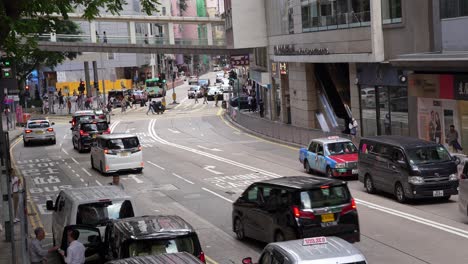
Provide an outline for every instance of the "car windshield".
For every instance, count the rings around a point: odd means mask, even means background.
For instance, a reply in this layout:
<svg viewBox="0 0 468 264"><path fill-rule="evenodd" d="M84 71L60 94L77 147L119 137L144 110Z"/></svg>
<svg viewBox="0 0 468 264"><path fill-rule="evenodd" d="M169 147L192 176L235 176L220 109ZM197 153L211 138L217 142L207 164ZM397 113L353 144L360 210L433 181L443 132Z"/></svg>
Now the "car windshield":
<svg viewBox="0 0 468 264"><path fill-rule="evenodd" d="M432 147L427 147L414 149L410 149L407 151L408 155L409 162L413 165L423 164L427 163L442 162L450 161L451 157L447 150L442 146L430 146Z"/></svg>
<svg viewBox="0 0 468 264"><path fill-rule="evenodd" d="M135 216L132 205L128 199L124 201L110 201L100 202L94 203L82 204L78 206L78 210L76 222L77 224L94 226L105 225L109 220L126 218Z"/></svg>
<svg viewBox="0 0 468 264"><path fill-rule="evenodd" d="M112 150L127 149L135 148L139 146L139 141L137 137L134 137L130 138L122 138L112 139L108 140L107 144L107 148Z"/></svg>
<svg viewBox="0 0 468 264"><path fill-rule="evenodd" d="M81 116L76 116L75 118L77 122L89 120L92 120L94 116L88 115L85 115Z"/></svg>
<svg viewBox="0 0 468 264"><path fill-rule="evenodd" d="M103 131L108 129L108 126L107 122L99 122L97 123L89 123L83 124L81 125L81 129L88 132L97 131Z"/></svg>
<svg viewBox="0 0 468 264"><path fill-rule="evenodd" d="M158 86L158 82L154 81L148 81L147 83L146 81L146 86L149 87L154 87Z"/></svg>
<svg viewBox="0 0 468 264"><path fill-rule="evenodd" d="M343 185L339 186L334 186L327 188L316 189L312 190L304 191L300 193L301 205L301 209L311 209L330 206L335 206L344 204L350 202L350 195L348 189Z"/></svg>
<svg viewBox="0 0 468 264"><path fill-rule="evenodd" d="M132 242L129 246L129 256L132 257L136 256L157 255L168 253L186 252L191 254L195 254L195 247L194 238L190 236L181 237L162 239L146 240L140 241L136 241Z"/></svg>
<svg viewBox="0 0 468 264"><path fill-rule="evenodd" d="M330 155L339 155L346 154L357 153L357 149L353 143L351 142L339 142L335 143L331 143L327 144L328 152L329 150Z"/></svg>
<svg viewBox="0 0 468 264"><path fill-rule="evenodd" d="M46 128L50 126L50 125L48 121L36 121L34 122L30 122L27 127L32 129L37 128Z"/></svg>
<svg viewBox="0 0 468 264"><path fill-rule="evenodd" d="M190 91L195 91L199 89L196 87L192 87L191 86Z"/></svg>

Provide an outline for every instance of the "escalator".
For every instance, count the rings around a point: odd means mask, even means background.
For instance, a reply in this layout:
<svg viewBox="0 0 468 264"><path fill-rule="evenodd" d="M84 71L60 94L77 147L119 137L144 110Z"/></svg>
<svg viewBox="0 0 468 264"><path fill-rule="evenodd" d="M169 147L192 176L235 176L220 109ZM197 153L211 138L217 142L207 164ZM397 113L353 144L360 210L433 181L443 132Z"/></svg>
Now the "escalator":
<svg viewBox="0 0 468 264"><path fill-rule="evenodd" d="M334 130L340 130L340 126L345 128L345 133L349 132L348 125L351 120L351 114L348 107L344 102L335 84L332 79L329 69L327 68L327 64L315 64L315 76L320 85L319 94L319 99L324 116L326 119L329 126L334 128Z"/></svg>

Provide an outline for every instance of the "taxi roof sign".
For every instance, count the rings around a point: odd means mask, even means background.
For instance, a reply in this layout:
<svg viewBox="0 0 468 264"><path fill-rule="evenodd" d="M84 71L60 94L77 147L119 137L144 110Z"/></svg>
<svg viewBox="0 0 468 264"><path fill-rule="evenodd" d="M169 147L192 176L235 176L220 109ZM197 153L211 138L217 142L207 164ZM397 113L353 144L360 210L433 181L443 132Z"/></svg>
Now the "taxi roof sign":
<svg viewBox="0 0 468 264"><path fill-rule="evenodd" d="M341 138L338 136L330 136L326 138L330 140L335 140Z"/></svg>
<svg viewBox="0 0 468 264"><path fill-rule="evenodd" d="M326 237L321 236L323 237L319 237L305 238L303 240L303 246L317 245L322 244L327 244L327 240Z"/></svg>

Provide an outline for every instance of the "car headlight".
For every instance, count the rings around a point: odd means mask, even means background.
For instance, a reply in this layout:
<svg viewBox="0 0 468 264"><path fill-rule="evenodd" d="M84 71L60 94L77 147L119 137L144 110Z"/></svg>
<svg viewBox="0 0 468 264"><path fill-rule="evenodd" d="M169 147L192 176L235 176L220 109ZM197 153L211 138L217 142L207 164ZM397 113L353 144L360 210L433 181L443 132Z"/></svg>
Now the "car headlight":
<svg viewBox="0 0 468 264"><path fill-rule="evenodd" d="M457 181L458 180L458 176L455 174L450 174L449 177L449 181Z"/></svg>
<svg viewBox="0 0 468 264"><path fill-rule="evenodd" d="M347 164L343 163L337 163L335 167L336 168L345 168L345 165Z"/></svg>
<svg viewBox="0 0 468 264"><path fill-rule="evenodd" d="M409 183L417 185L425 183L424 182L424 178L419 176L411 176L407 178Z"/></svg>

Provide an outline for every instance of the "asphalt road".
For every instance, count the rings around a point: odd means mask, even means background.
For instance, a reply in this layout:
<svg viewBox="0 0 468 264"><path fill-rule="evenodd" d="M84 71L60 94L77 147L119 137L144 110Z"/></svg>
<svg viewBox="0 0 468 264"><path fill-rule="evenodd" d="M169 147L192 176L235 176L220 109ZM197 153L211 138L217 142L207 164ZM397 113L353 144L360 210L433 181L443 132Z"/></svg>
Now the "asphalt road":
<svg viewBox="0 0 468 264"><path fill-rule="evenodd" d="M126 190L135 198L137 214L178 214L196 228L209 263L241 263L242 257L251 256L256 260L265 244L254 241L237 241L231 227L231 217L232 203L251 182L281 176L306 175L298 159L298 149L267 141L245 133L237 129L224 120L221 109L214 106L214 101L204 105L200 99L198 104L182 97L181 103L162 115L146 115L146 109L137 108L122 114L118 113L113 117L112 126L113 132L133 133L138 135L143 145L145 168L142 174L122 174L121 178ZM356 181L348 181L351 190L358 203L361 232L361 242L355 244L366 256L370 263L468 263L468 219L458 212L456 195L449 202L425 201L402 205L397 203L392 197L384 195L370 195L364 192L363 185ZM67 119L57 119L55 128L57 132L57 144L53 146L40 145L24 148L21 141L12 147L16 166L25 178L33 207L29 209L32 228L41 224L50 231L51 216L44 208L46 199L55 197L60 189L90 185L103 185L111 181L111 177L105 177L91 169L89 154L76 152L72 147L70 126ZM176 89L179 98L186 93L187 87ZM44 244L51 244L50 233ZM55 263L52 255L49 263Z"/></svg>

